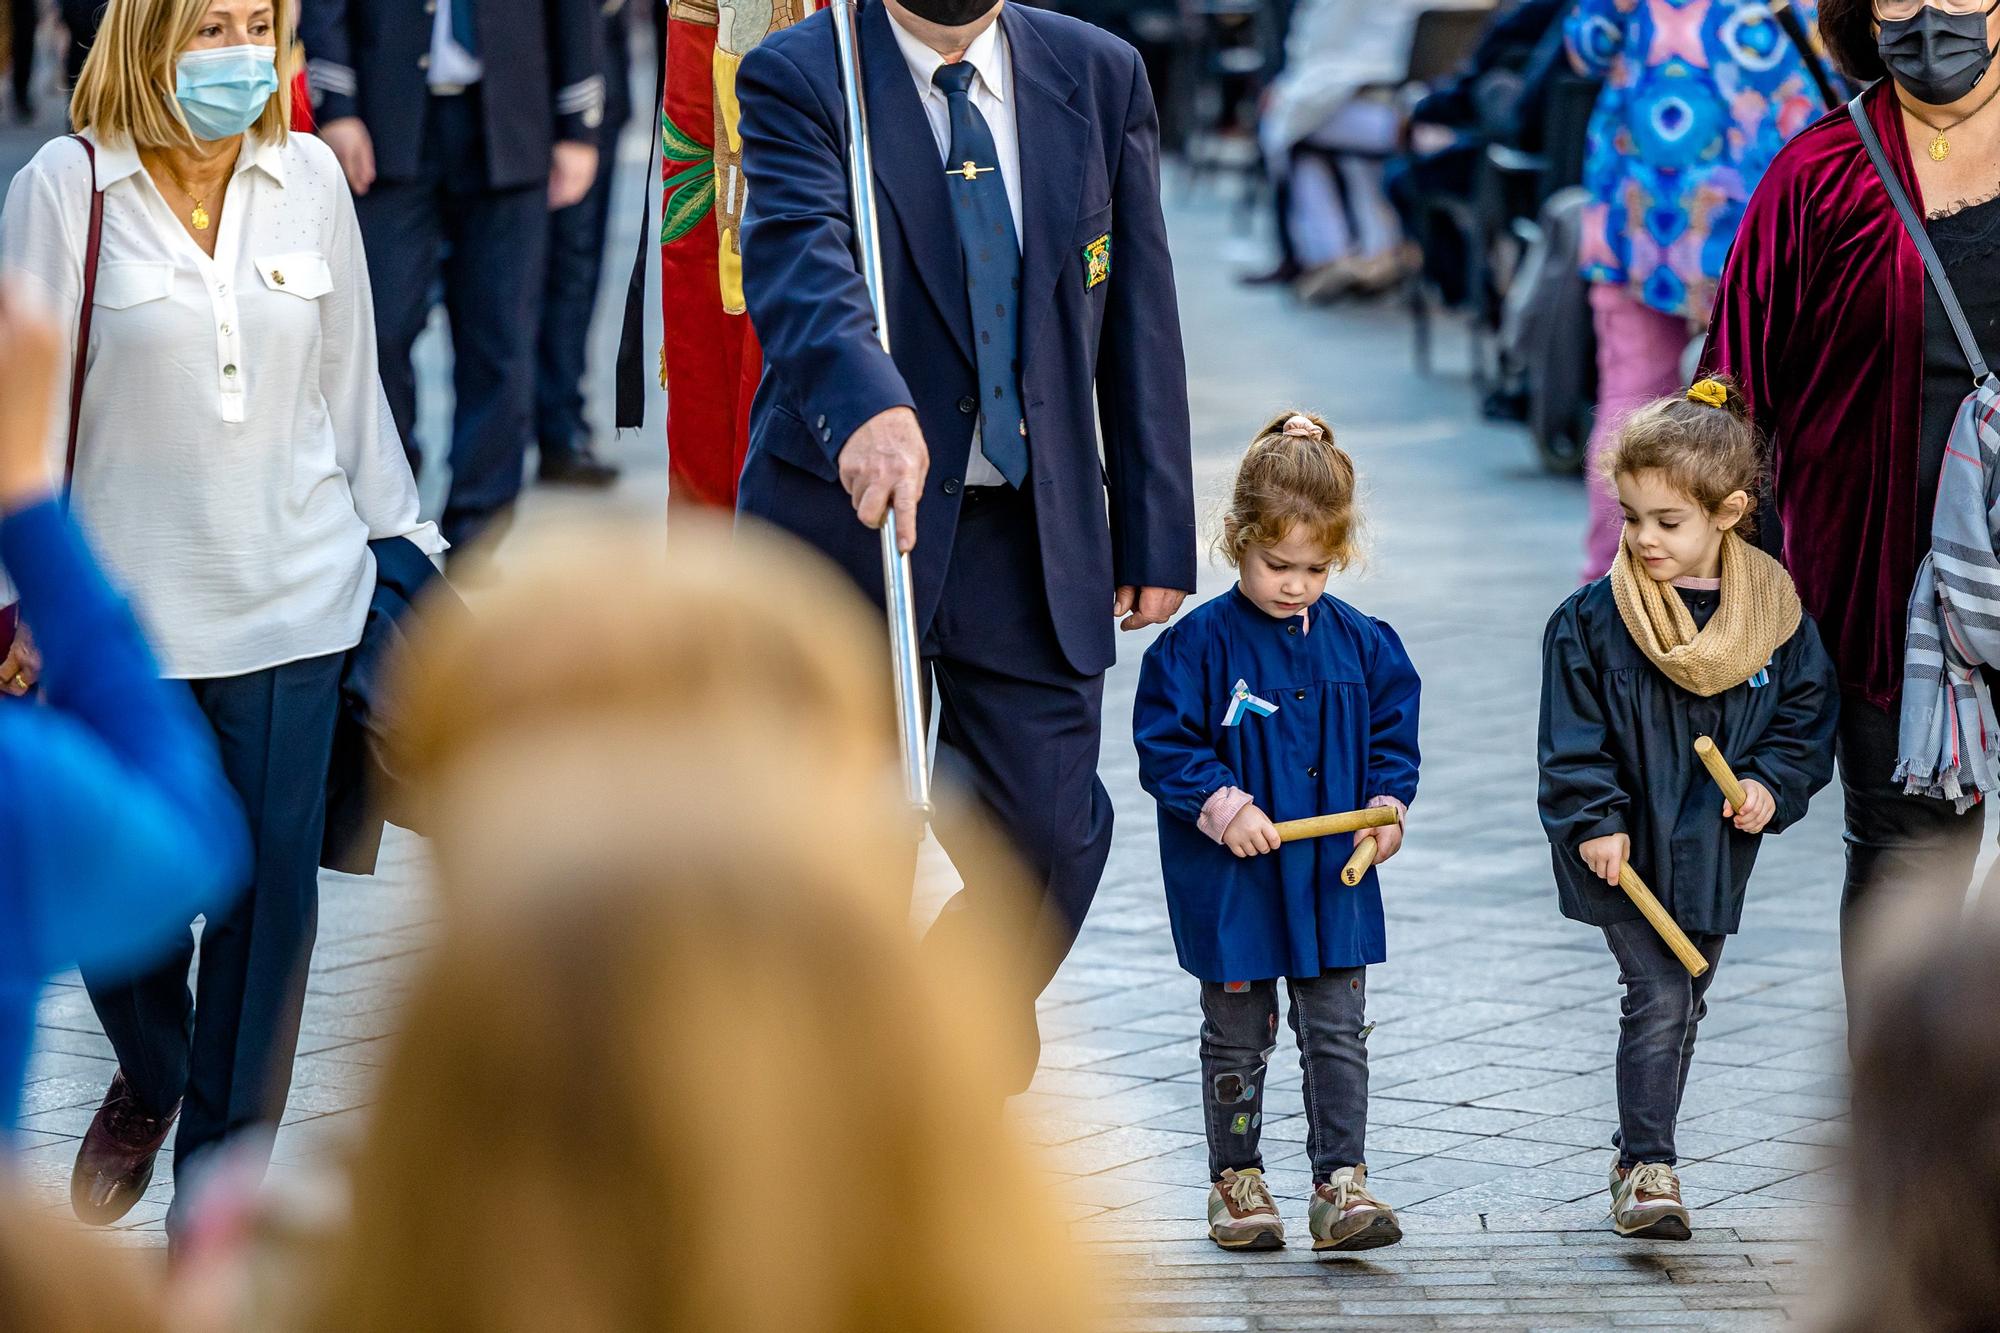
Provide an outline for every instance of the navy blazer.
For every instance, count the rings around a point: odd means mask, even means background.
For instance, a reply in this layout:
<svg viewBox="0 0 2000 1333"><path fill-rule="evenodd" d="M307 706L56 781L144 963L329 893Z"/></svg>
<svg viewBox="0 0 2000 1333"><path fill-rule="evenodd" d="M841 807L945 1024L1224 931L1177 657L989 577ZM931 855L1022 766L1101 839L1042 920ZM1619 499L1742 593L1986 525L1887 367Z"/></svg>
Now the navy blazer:
<svg viewBox="0 0 2000 1333"><path fill-rule="evenodd" d="M939 605L978 404L964 267L939 150L881 2L862 8L859 29L876 182L892 357L881 350L853 251L845 159L846 130L830 16L820 12L769 37L745 57L737 80L749 197L743 231L745 295L767 363L754 403L738 508L790 530L835 559L876 599L882 598L879 536L858 523L838 477L836 457L855 428L889 407L914 407L931 454L912 560L919 634ZM1023 179L1021 385L1030 445L1030 475L1048 604L1067 661L1081 674L1098 674L1115 660L1112 597L1119 584L1193 590L1196 561L1186 380L1173 273L1159 197L1158 130L1153 101L1139 55L1125 42L1069 17L1008 3L1000 17L1010 52ZM1085 249L1108 239L1109 277L1091 284Z"/></svg>
<svg viewBox="0 0 2000 1333"><path fill-rule="evenodd" d="M491 188L515 188L547 179L555 140L595 143L606 105L597 0L477 0L476 10L488 177ZM302 0L299 22L315 116L320 123L358 114L370 130L378 173L384 181L409 181L419 176L428 93L428 63L436 0Z"/></svg>

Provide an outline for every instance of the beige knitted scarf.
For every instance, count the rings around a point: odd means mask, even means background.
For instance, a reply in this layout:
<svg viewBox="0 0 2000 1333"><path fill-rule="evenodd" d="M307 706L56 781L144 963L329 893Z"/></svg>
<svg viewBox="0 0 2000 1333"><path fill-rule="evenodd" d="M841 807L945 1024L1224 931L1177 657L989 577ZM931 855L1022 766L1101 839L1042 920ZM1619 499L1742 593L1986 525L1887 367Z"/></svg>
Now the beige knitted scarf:
<svg viewBox="0 0 2000 1333"><path fill-rule="evenodd" d="M1628 632L1650 661L1678 685L1701 697L1710 697L1748 681L1770 662L1777 648L1790 638L1801 622L1801 604L1787 571L1774 559L1731 533L1725 534L1721 552L1720 604L1706 626L1697 631L1692 615L1676 591L1649 576L1638 557L1623 542L1610 574L1615 602Z"/></svg>

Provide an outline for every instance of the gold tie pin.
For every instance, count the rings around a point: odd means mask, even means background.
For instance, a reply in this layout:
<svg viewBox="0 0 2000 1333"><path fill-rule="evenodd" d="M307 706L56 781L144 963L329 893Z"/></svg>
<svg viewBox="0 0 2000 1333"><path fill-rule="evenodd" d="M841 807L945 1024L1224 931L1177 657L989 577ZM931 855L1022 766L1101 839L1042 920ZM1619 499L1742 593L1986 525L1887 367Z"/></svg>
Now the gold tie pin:
<svg viewBox="0 0 2000 1333"><path fill-rule="evenodd" d="M972 160L963 161L962 166L947 169L946 175L959 176L968 181L975 181L979 175L996 169L990 166L984 167L977 166Z"/></svg>

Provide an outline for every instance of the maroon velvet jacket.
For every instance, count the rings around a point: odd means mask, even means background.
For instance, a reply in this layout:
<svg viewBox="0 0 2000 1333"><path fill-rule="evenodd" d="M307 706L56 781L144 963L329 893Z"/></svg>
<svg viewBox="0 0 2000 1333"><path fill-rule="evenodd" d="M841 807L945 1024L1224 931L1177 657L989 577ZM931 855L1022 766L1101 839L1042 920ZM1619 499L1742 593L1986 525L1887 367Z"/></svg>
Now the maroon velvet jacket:
<svg viewBox="0 0 2000 1333"><path fill-rule="evenodd" d="M1787 143L1751 197L1723 273L1702 362L1739 382L1755 420L1771 439L1775 511L1784 539L1782 555L1807 610L1816 618L1845 692L1887 710L1900 696L1908 600L1918 563L1918 473L1926 279L1923 266L1842 107ZM1886 79L1869 92L1866 109L1912 200L1921 200L1896 99Z"/></svg>

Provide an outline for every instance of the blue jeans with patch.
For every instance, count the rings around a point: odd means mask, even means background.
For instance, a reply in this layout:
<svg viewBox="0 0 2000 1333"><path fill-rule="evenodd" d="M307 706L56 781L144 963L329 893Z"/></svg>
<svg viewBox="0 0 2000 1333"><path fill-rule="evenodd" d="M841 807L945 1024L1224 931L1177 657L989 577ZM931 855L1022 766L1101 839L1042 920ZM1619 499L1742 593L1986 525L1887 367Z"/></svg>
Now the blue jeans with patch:
<svg viewBox="0 0 2000 1333"><path fill-rule="evenodd" d="M1315 1184L1327 1182L1336 1170L1363 1163L1369 1075L1364 1041L1365 967L1330 970L1315 978L1286 978L1290 998L1289 1020L1299 1046L1307 1124L1307 1144ZM1260 1143L1268 1062L1276 1047L1278 1016L1277 981L1271 979L1242 983L1201 982L1203 1020L1200 1043L1204 1114L1212 1181L1225 1169L1262 1169Z"/></svg>

